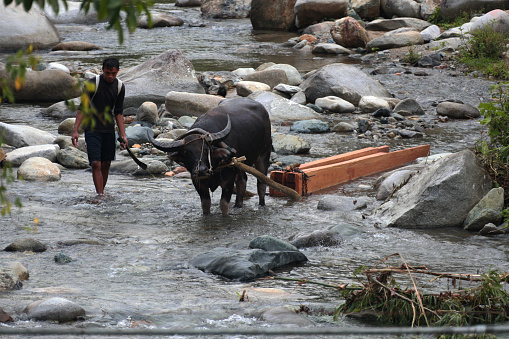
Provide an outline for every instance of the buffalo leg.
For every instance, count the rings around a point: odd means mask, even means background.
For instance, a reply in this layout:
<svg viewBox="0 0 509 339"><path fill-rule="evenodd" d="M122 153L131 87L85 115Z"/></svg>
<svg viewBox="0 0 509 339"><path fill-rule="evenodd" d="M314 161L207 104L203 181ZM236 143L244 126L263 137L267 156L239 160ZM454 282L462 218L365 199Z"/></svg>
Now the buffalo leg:
<svg viewBox="0 0 509 339"><path fill-rule="evenodd" d="M229 208L231 197L233 193L234 183L234 176L232 176L230 180L226 180L226 182L224 182L222 186L222 190L220 202L220 208L223 215L223 216L227 216L229 213Z"/></svg>
<svg viewBox="0 0 509 339"><path fill-rule="evenodd" d="M237 174L235 183L236 187L236 196L235 207L239 208L243 206L243 199L246 191L247 175L244 171L236 170Z"/></svg>
<svg viewBox="0 0 509 339"><path fill-rule="evenodd" d="M200 197L203 215L208 215L210 214L211 204L211 199L209 189L207 185L204 185L199 182L192 181Z"/></svg>
<svg viewBox="0 0 509 339"><path fill-rule="evenodd" d="M256 162L255 161L254 166L257 170L265 175L267 175L268 170L270 161L270 154L266 155L268 156L263 156L258 158ZM259 198L259 205L261 206L265 206L265 202L266 184L258 180L257 183L257 191Z"/></svg>

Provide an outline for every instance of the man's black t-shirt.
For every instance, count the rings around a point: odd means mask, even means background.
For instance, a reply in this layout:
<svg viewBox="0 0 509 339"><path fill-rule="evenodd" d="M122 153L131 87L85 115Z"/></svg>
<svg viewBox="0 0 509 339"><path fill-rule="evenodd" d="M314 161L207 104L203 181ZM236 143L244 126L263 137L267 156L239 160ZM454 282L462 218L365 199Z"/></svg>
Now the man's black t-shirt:
<svg viewBox="0 0 509 339"><path fill-rule="evenodd" d="M99 85L95 93L89 93L89 97L91 98L91 105L95 108L97 112L93 117L95 124L93 131L96 132L114 132L115 128L114 115L123 114L123 106L125 94L125 87L123 83L120 93L118 91L118 78L113 83L109 83L104 80L103 75L100 75ZM104 117L107 113L112 118L108 121ZM92 78L87 80L95 84L96 78ZM91 129L90 126L86 126L87 131Z"/></svg>

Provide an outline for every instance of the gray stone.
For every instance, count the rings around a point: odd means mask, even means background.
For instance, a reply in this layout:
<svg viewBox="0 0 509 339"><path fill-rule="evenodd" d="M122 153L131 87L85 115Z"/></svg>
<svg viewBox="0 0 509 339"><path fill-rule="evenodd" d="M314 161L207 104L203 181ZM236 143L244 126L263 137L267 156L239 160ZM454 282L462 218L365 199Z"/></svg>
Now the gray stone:
<svg viewBox="0 0 509 339"><path fill-rule="evenodd" d="M17 148L29 146L51 144L55 141L56 137L52 134L29 126L21 125L12 125L0 122L0 133L3 137L6 144Z"/></svg>
<svg viewBox="0 0 509 339"><path fill-rule="evenodd" d="M494 31L504 33L509 33L509 13L506 12L500 9L496 9L489 12L480 17L479 19L473 22L469 29L469 32L474 32L474 31L483 29L487 27L491 27ZM506 1L506 7L509 8L509 3L508 5Z"/></svg>
<svg viewBox="0 0 509 339"><path fill-rule="evenodd" d="M126 94L124 104L124 108L132 107L137 108L144 102L148 101L153 102L158 106L165 103L165 97L168 92L173 91L196 93L205 93L204 89L196 78L194 68L191 62L187 59L182 50L175 49L171 49L163 53L148 60L137 66L124 70L120 71L118 77L124 82L126 89ZM167 103L165 107L171 107Z"/></svg>
<svg viewBox="0 0 509 339"><path fill-rule="evenodd" d="M39 145L22 147L14 150L6 154L6 160L10 162L13 167L18 167L29 158L38 157L45 158L52 162L56 161L57 153L59 150L59 146L55 144L49 144L45 145Z"/></svg>
<svg viewBox="0 0 509 339"><path fill-rule="evenodd" d="M202 16L207 18L222 19L235 19L246 18L249 16L251 4L251 0L238 0L234 1L226 0L202 0L201 9Z"/></svg>
<svg viewBox="0 0 509 339"><path fill-rule="evenodd" d="M268 112L270 117L271 121L296 121L301 120L321 118L321 116L312 109L310 108L296 103L271 92L258 91L248 96L248 97L262 104Z"/></svg>
<svg viewBox="0 0 509 339"><path fill-rule="evenodd" d="M484 225L482 229L479 231L479 235L486 236L490 236L494 235L505 234L506 233L505 229L497 227L497 226L492 223L487 223L489 224Z"/></svg>
<svg viewBox="0 0 509 339"><path fill-rule="evenodd" d="M49 160L45 158L37 157L33 157L24 161L18 169L17 174L17 178L22 178L27 181L57 181L61 179L61 173L59 168L54 163Z"/></svg>
<svg viewBox="0 0 509 339"><path fill-rule="evenodd" d="M352 51L347 48L342 46L335 43L317 43L312 49L312 53L315 54L328 54L343 55L347 55L352 54Z"/></svg>
<svg viewBox="0 0 509 339"><path fill-rule="evenodd" d="M408 98L401 101L394 107L393 112L407 111L414 115L424 115L425 113L421 106L420 105L416 100L412 98Z"/></svg>
<svg viewBox="0 0 509 339"><path fill-rule="evenodd" d="M136 120L141 121L145 121L151 124L151 125L155 125L159 119L157 106L155 103L151 102L145 102L138 108L136 116Z"/></svg>
<svg viewBox="0 0 509 339"><path fill-rule="evenodd" d="M246 97L255 92L260 91L270 91L271 87L265 83L252 81L239 81L236 86L237 94L240 96Z"/></svg>
<svg viewBox="0 0 509 339"><path fill-rule="evenodd" d="M249 245L249 248L254 249L260 249L266 251L297 251L297 248L289 243L286 242L271 236L266 235L262 235L252 240Z"/></svg>
<svg viewBox="0 0 509 339"><path fill-rule="evenodd" d="M0 291L4 290L8 290L21 289L23 284L22 283L18 277L12 269L8 267L0 267Z"/></svg>
<svg viewBox="0 0 509 339"><path fill-rule="evenodd" d="M417 173L418 169L404 169L391 172L389 176L383 176L381 182L376 184L377 188L376 199L379 200L385 200L391 196L391 194L408 182L409 179L416 173Z"/></svg>
<svg viewBox="0 0 509 339"><path fill-rule="evenodd" d="M282 69L265 69L245 76L243 80L248 81L260 82L266 84L272 88L281 83L285 84L289 84L289 80L286 72Z"/></svg>
<svg viewBox="0 0 509 339"><path fill-rule="evenodd" d="M63 166L67 168L74 169L84 169L90 167L87 153L84 152L74 147L70 147L63 149L59 150L56 157L57 162Z"/></svg>
<svg viewBox="0 0 509 339"><path fill-rule="evenodd" d="M316 99L328 96L335 95L356 105L356 103L340 95L341 88L345 88L344 92L356 93L360 96L370 95L380 97L391 97L391 95L384 86L371 77L354 66L340 63L333 63L319 69L304 80L300 87L304 90L309 102L314 103Z"/></svg>
<svg viewBox="0 0 509 339"><path fill-rule="evenodd" d="M301 154L308 153L311 147L311 145L307 141L300 137L295 135L291 135L276 133L278 134L273 134L273 142L272 140L274 151L278 154Z"/></svg>
<svg viewBox="0 0 509 339"><path fill-rule="evenodd" d="M463 229L470 231L480 231L486 224L490 223L499 224L502 219L502 211L504 207L504 188L500 187L491 189L473 208L468 214L463 223Z"/></svg>
<svg viewBox="0 0 509 339"><path fill-rule="evenodd" d="M452 102L446 101L441 103L437 105L436 110L437 115L447 116L451 118L460 119L465 119L480 118L480 111L475 107L471 105L467 104L463 104Z"/></svg>
<svg viewBox="0 0 509 339"><path fill-rule="evenodd" d="M139 28L146 29L152 28L163 27L182 26L185 22L180 18L176 17L172 15L160 13L151 13L152 26L149 25L148 18L146 15L141 16L137 21L137 25Z"/></svg>
<svg viewBox="0 0 509 339"><path fill-rule="evenodd" d="M349 102L341 98L334 96L329 96L325 97L316 99L315 104L316 105L331 112L338 113L351 113L355 111L355 106Z"/></svg>
<svg viewBox="0 0 509 339"><path fill-rule="evenodd" d="M81 8L81 3L79 2L69 1L66 8L62 5L59 6L58 14L54 12L52 6L45 6L44 10L48 19L55 24L62 24L67 25L71 24L78 25L93 25L99 22L98 18L97 13L92 5L89 11L86 15Z"/></svg>
<svg viewBox="0 0 509 339"><path fill-rule="evenodd" d="M63 322L74 321L85 316L86 313L84 309L76 303L63 298L56 297L35 302L26 307L24 311L27 315L29 319L44 321L54 321Z"/></svg>
<svg viewBox="0 0 509 339"><path fill-rule="evenodd" d="M303 316L298 314L293 310L291 310L285 307L275 307L270 309L263 312L261 317L265 322L280 324L298 326L310 326L315 324L312 321Z"/></svg>
<svg viewBox="0 0 509 339"><path fill-rule="evenodd" d="M286 74L288 80L286 83L284 77L282 77L280 82L278 83L287 84L293 86L298 86L303 80L301 75L297 69L293 66L288 64L275 64L266 68L266 70L273 70L278 69L283 70ZM277 86L277 83L275 86L271 86L273 87Z"/></svg>
<svg viewBox="0 0 509 339"><path fill-rule="evenodd" d="M348 133L352 132L357 128L354 125L346 122L339 122L339 123L333 126L331 130L334 132L343 133Z"/></svg>
<svg viewBox="0 0 509 339"><path fill-rule="evenodd" d="M295 23L298 28L303 28L312 24L323 21L324 18L334 19L338 19L346 16L349 3L349 0L297 0L294 7L295 15Z"/></svg>
<svg viewBox="0 0 509 339"><path fill-rule="evenodd" d="M170 113L174 116L178 117L183 116L199 116L204 114L211 109L217 106L224 98L215 95L191 93L183 92L171 91L166 94L165 101L165 106L169 108Z"/></svg>
<svg viewBox="0 0 509 339"><path fill-rule="evenodd" d="M386 35L370 40L365 48L369 51L372 50L383 50L404 47L411 45L421 45L425 42L419 32L411 31L409 32L390 35Z"/></svg>
<svg viewBox="0 0 509 339"><path fill-rule="evenodd" d="M381 0L380 3L381 7L381 11L384 15L384 17L391 18L394 16L401 17L420 18L420 14L421 10L419 3L413 0Z"/></svg>
<svg viewBox="0 0 509 339"><path fill-rule="evenodd" d="M312 119L310 120L304 120L295 122L290 128L290 131L293 131L299 133L324 133L329 131L329 127L328 123L325 122L317 119Z"/></svg>
<svg viewBox="0 0 509 339"><path fill-rule="evenodd" d="M125 129L126 136L128 140L128 141L129 148L130 147L135 144L149 143L149 139L148 135L152 136L153 137L154 136L154 132L151 128L147 127L139 126L127 126Z"/></svg>
<svg viewBox="0 0 509 339"><path fill-rule="evenodd" d="M61 101L54 104L46 108L41 109L41 114L53 118L61 120L68 118L76 118L77 109L81 102L80 98L75 98L70 100L69 100L74 107L68 105L65 101Z"/></svg>
<svg viewBox="0 0 509 339"><path fill-rule="evenodd" d="M427 43L438 38L439 37L441 33L440 28L436 25L431 25L420 32L421 36L422 36L425 43Z"/></svg>
<svg viewBox="0 0 509 339"><path fill-rule="evenodd" d="M395 193L392 198L379 207L375 213L385 226L404 228L429 228L460 227L471 209L479 202L492 187L492 181L485 169L481 166L473 152L468 149L443 158L423 169L419 175L414 175L409 182Z"/></svg>
<svg viewBox="0 0 509 339"><path fill-rule="evenodd" d="M296 0L275 1L273 0L251 0L250 20L254 30L280 30L289 31L294 29L295 25L294 23L295 19L294 8Z"/></svg>
<svg viewBox="0 0 509 339"><path fill-rule="evenodd" d="M336 246L340 245L343 241L342 237L338 233L328 230L315 230L310 233L306 234L300 234L292 238L291 244L297 248L305 248L322 246L327 247Z"/></svg>
<svg viewBox="0 0 509 339"><path fill-rule="evenodd" d="M470 12L483 10L484 11L488 11L496 9L509 9L509 6L506 0L447 0L442 3L440 7L440 15L444 18L454 18L458 16L458 13L466 12Z"/></svg>
<svg viewBox="0 0 509 339"><path fill-rule="evenodd" d="M237 250L229 248L217 248L211 251L203 253L197 256L190 261L191 265L205 272L223 276L230 279L245 281L250 281L266 275L271 270L288 265L307 261L306 256L298 251L265 251L257 249L247 250Z"/></svg>
<svg viewBox="0 0 509 339"><path fill-rule="evenodd" d="M43 252L47 250L47 246L43 244L37 240L30 238L26 238L24 239L18 240L12 243L5 248L4 251L17 252L23 252L27 251L36 252Z"/></svg>
<svg viewBox="0 0 509 339"><path fill-rule="evenodd" d="M432 25L432 24L424 20L416 18L402 17L404 18L384 19L377 19L370 22L366 24L366 30L381 31L391 31L399 28L406 27L411 27L421 31L426 28Z"/></svg>

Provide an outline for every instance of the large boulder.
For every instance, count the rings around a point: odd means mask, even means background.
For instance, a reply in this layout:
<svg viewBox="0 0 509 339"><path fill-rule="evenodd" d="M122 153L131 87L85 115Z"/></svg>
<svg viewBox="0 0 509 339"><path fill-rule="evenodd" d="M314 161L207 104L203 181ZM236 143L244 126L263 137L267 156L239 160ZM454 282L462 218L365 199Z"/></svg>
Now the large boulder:
<svg viewBox="0 0 509 339"><path fill-rule="evenodd" d="M474 31L482 29L486 27L491 27L495 31L507 34L509 31L509 13L508 12L497 9L485 14L478 19L472 23L469 29L469 32L474 32Z"/></svg>
<svg viewBox="0 0 509 339"><path fill-rule="evenodd" d="M502 220L502 213L504 206L504 188L499 187L491 189L468 214L463 224L464 230L475 231L480 231L486 224L491 223L498 225Z"/></svg>
<svg viewBox="0 0 509 339"><path fill-rule="evenodd" d="M56 157L57 162L63 166L67 168L74 169L85 169L90 167L88 157L86 153L74 147L67 147L67 148L59 150Z"/></svg>
<svg viewBox="0 0 509 339"><path fill-rule="evenodd" d="M78 80L69 74L61 70L55 69L47 69L49 70L37 71L28 71L25 75L25 81L19 90L15 90L14 82L10 81L9 85L13 90L14 98L17 103L26 102L33 102L37 103L44 102L57 102L78 97L81 93L78 84ZM0 78L7 78L6 71L2 68L0 71Z"/></svg>
<svg viewBox="0 0 509 339"><path fill-rule="evenodd" d="M21 5L17 6L12 5L5 6L3 0L0 4L0 50L14 51L27 48L31 44L34 48L43 49L48 48L60 42L60 38L57 30L40 9L35 6L27 13Z"/></svg>
<svg viewBox="0 0 509 339"><path fill-rule="evenodd" d="M198 116L202 115L219 104L219 102L225 98L219 96L206 94L201 94L182 92L172 91L167 93L165 100L165 106L173 116Z"/></svg>
<svg viewBox="0 0 509 339"><path fill-rule="evenodd" d="M441 159L425 168L419 173L412 176L405 185L394 193L391 198L377 209L375 216L379 218L384 226L404 228L432 228L461 227L470 210L488 193L492 186L492 181L489 175L479 162L473 152L469 150L464 150Z"/></svg>
<svg viewBox="0 0 509 339"><path fill-rule="evenodd" d="M350 3L351 8L363 19L368 20L373 20L380 16L380 4L381 0L351 0Z"/></svg>
<svg viewBox="0 0 509 339"><path fill-rule="evenodd" d="M150 101L159 106L165 102L165 97L168 92L173 91L196 93L206 93L196 77L193 65L185 56L182 50L176 49L171 49L157 56L156 56L137 66L133 67L121 72L118 77L124 82L126 89L126 95L124 103L124 108L133 107L137 109L140 106L146 101Z"/></svg>
<svg viewBox="0 0 509 339"><path fill-rule="evenodd" d="M66 322L73 321L84 317L86 313L84 309L76 303L66 299L58 297L42 300L33 303L26 307L24 311L27 315L29 319L48 321Z"/></svg>
<svg viewBox="0 0 509 339"><path fill-rule="evenodd" d="M251 5L251 0L238 0L234 1L228 0L202 0L201 8L201 12L203 17L219 19L235 19L246 18L249 16Z"/></svg>
<svg viewBox="0 0 509 339"><path fill-rule="evenodd" d="M295 21L297 28L303 28L312 24L323 21L324 18L333 19L338 19L346 16L349 4L349 0L297 0L294 7L295 13Z"/></svg>
<svg viewBox="0 0 509 339"><path fill-rule="evenodd" d="M61 174L60 170L57 165L56 165L49 160L45 158L39 157L34 157L28 159L22 163L17 172L17 177L29 181L57 181L61 179Z"/></svg>
<svg viewBox="0 0 509 339"><path fill-rule="evenodd" d="M271 92L258 91L248 96L250 98L261 103L265 108L268 111L271 121L295 121L313 119L320 119L322 117L312 109L294 102L279 95Z"/></svg>
<svg viewBox="0 0 509 339"><path fill-rule="evenodd" d="M507 0L442 0L440 7L440 15L444 18L453 18L459 16L463 12L470 12L483 10L484 11L488 11L496 9L509 9L509 4Z"/></svg>
<svg viewBox="0 0 509 339"><path fill-rule="evenodd" d="M97 13L92 6L86 15L81 8L82 3L74 1L67 1L67 8L64 6L60 6L58 14L54 12L51 6L45 6L44 10L46 15L51 22L55 24L72 24L87 25L91 25L95 24L99 22L97 15Z"/></svg>
<svg viewBox="0 0 509 339"><path fill-rule="evenodd" d="M424 40L422 36L419 32L413 31L408 31L408 32L393 34L387 34L377 38L373 39L367 43L366 48L368 51L375 50L383 50L403 47L415 45L420 45L424 44Z"/></svg>
<svg viewBox="0 0 509 339"><path fill-rule="evenodd" d="M248 75L244 77L243 81L252 81L264 83L268 85L272 88L281 83L285 84L289 84L289 80L287 74L284 69L276 68L271 69L265 69Z"/></svg>
<svg viewBox="0 0 509 339"><path fill-rule="evenodd" d="M366 30L379 31L390 31L405 27L412 28L416 30L421 31L426 28L432 25L431 23L421 19L415 18L401 17L403 18L385 19L377 19L370 22L365 25Z"/></svg>
<svg viewBox="0 0 509 339"><path fill-rule="evenodd" d="M420 18L421 6L417 1L411 0L380 0L382 14L387 18L391 18L394 16L403 17L407 17Z"/></svg>
<svg viewBox="0 0 509 339"><path fill-rule="evenodd" d="M51 133L40 130L33 127L22 125L13 125L0 122L0 134L3 138L6 144L17 148L36 145L51 144L55 141L56 137Z"/></svg>
<svg viewBox="0 0 509 339"><path fill-rule="evenodd" d="M258 30L264 29L271 30L282 30L289 31L295 29L295 20L294 7L297 0L252 0L251 5L250 18L253 29Z"/></svg>
<svg viewBox="0 0 509 339"><path fill-rule="evenodd" d="M319 98L329 96L336 96L348 101L356 106L361 97L369 95L380 97L390 97L392 96L388 90L376 80L372 78L361 70L354 66L340 63L334 63L321 68L308 77L300 86L304 91L309 102L313 102ZM349 101L356 98L357 102Z"/></svg>
<svg viewBox="0 0 509 339"><path fill-rule="evenodd" d="M76 108L79 107L81 101L80 98L76 98L69 100L70 105L65 101L61 101L54 104L46 108L41 108L41 114L55 119L62 120L68 118L76 118Z"/></svg>
<svg viewBox="0 0 509 339"><path fill-rule="evenodd" d="M57 153L61 148L56 144L49 144L45 145L37 145L18 148L6 154L6 160L10 162L13 167L18 167L26 160L30 158L36 157L40 157L45 158L52 162L56 161Z"/></svg>
<svg viewBox="0 0 509 339"><path fill-rule="evenodd" d="M331 34L334 41L339 45L349 48L365 47L369 39L367 34L365 30L359 22L353 18L349 17L345 17L336 21L331 29Z"/></svg>
<svg viewBox="0 0 509 339"><path fill-rule="evenodd" d="M177 7L196 7L201 6L202 0L176 0L175 5Z"/></svg>
<svg viewBox="0 0 509 339"><path fill-rule="evenodd" d="M294 66L287 64L274 64L264 69L264 71L273 70L282 70L286 73L287 81L287 83L283 75L280 81L280 83L287 84L294 86L298 86L303 81L302 77L300 73Z"/></svg>

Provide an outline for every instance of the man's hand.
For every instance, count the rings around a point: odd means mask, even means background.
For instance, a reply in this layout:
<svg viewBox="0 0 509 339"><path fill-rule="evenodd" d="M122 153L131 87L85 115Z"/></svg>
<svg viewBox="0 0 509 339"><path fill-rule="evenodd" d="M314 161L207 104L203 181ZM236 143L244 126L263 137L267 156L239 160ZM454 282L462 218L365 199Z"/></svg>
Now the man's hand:
<svg viewBox="0 0 509 339"><path fill-rule="evenodd" d="M78 143L79 135L77 131L73 131L72 138L72 142L75 147L78 147Z"/></svg>
<svg viewBox="0 0 509 339"><path fill-rule="evenodd" d="M128 141L126 136L124 134L123 138L122 136L119 136L117 140L119 141L122 148L125 149L128 147Z"/></svg>

